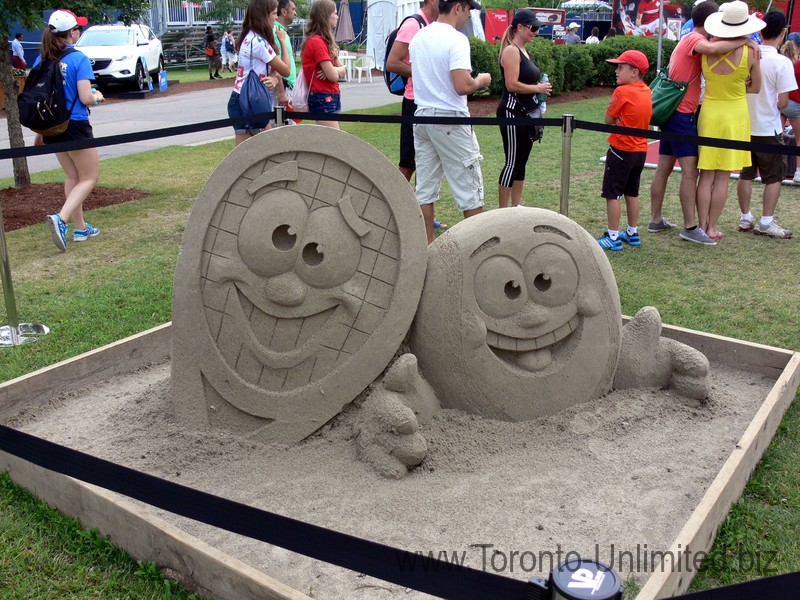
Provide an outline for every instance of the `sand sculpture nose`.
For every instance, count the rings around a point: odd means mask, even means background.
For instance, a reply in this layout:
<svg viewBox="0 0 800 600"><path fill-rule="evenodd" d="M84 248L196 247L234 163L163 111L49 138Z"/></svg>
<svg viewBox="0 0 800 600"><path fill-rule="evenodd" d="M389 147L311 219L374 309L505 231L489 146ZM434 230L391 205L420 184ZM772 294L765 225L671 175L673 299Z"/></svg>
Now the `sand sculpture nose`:
<svg viewBox="0 0 800 600"><path fill-rule="evenodd" d="M270 279L266 286L266 292L269 299L278 304L286 306L297 306L303 303L307 295L308 289L307 285L301 281L293 271L290 271Z"/></svg>

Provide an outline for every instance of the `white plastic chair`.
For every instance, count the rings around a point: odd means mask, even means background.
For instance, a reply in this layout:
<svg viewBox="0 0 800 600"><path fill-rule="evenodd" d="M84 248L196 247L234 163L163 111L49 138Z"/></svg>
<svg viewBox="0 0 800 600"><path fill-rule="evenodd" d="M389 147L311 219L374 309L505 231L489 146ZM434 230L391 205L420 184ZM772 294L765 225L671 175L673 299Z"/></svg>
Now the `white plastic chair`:
<svg viewBox="0 0 800 600"><path fill-rule="evenodd" d="M374 58L370 55L363 55L354 63L354 72L358 72L358 82L361 83L362 73L366 73L367 81L371 83L372 81L372 71L375 66Z"/></svg>

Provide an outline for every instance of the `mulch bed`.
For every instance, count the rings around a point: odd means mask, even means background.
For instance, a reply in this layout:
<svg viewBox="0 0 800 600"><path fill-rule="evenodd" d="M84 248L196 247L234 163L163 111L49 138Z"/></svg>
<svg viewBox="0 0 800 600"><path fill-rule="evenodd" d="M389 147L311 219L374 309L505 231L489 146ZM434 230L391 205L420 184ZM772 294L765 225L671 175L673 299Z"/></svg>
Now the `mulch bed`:
<svg viewBox="0 0 800 600"><path fill-rule="evenodd" d="M62 206L64 197L62 184L48 183L32 185L20 190L11 188L0 189L5 231L11 231L44 221L46 216L55 212ZM84 209L89 210L135 200L147 196L144 191L103 187L97 186L84 204ZM227 73L225 79L219 80L171 84L167 91L154 94L155 97L222 87L233 87L233 74ZM592 87L579 91L562 94L549 100L550 104L581 100L611 95L613 88L605 87ZM492 97L476 97L469 100L469 106L472 116L479 117L494 115L499 99ZM109 98L108 103L127 101L146 102L147 100L126 100Z"/></svg>
<svg viewBox="0 0 800 600"><path fill-rule="evenodd" d="M64 192L63 185L58 183L34 184L23 189L16 189L12 188L0 189L0 202L2 206L5 231L11 231L35 224L44 222L46 216L55 212L61 207L64 201ZM137 190L113 188L98 186L92 192L84 203L84 209L89 210L131 201L146 197L147 193Z"/></svg>

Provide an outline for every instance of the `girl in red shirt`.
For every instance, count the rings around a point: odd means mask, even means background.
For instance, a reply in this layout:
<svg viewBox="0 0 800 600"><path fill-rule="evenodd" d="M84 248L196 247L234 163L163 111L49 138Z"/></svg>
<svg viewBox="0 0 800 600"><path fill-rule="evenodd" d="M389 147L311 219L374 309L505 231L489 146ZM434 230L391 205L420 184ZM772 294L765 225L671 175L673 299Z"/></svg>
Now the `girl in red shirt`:
<svg viewBox="0 0 800 600"><path fill-rule="evenodd" d="M336 6L332 0L317 0L312 5L302 51L302 66L306 80L309 84L308 108L310 112L334 114L341 111L340 90L338 81L345 76L345 68L338 57L338 51L333 32L338 22ZM318 124L340 129L338 121L327 121L319 120Z"/></svg>

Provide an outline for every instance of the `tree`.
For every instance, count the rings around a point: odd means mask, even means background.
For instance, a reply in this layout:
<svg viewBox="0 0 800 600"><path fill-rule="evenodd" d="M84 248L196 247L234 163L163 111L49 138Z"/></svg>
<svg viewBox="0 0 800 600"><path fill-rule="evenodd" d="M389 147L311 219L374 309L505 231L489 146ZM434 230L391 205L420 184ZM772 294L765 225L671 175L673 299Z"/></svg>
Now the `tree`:
<svg viewBox="0 0 800 600"><path fill-rule="evenodd" d="M53 0L5 0L3 9L0 13L0 81L6 96L6 114L11 148L25 147L16 100L17 95L17 84L13 77L10 55L10 46L8 40L12 34L10 30L13 21L18 21L28 29L43 28L46 24L43 18L43 11L53 9ZM139 19L150 6L150 0L71 0L69 9L79 15L86 16L91 24L120 20L128 24ZM13 164L15 187L22 188L30 184L30 175L25 157L13 159Z"/></svg>

